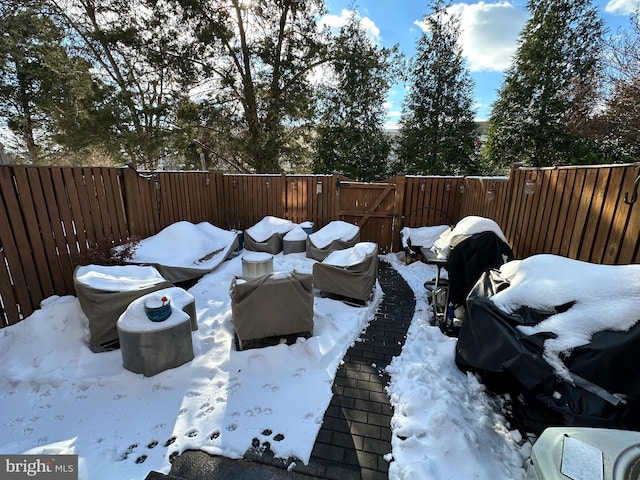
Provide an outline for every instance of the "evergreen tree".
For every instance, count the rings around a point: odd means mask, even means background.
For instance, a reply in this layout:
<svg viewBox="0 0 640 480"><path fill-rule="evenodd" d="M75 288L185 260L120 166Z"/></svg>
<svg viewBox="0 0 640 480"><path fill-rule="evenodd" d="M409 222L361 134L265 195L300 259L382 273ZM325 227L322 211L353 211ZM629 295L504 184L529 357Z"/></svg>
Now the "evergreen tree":
<svg viewBox="0 0 640 480"><path fill-rule="evenodd" d="M431 7L433 12L425 18L429 30L422 34L417 44L417 49L409 75L410 90L404 102L400 125L400 135L398 143L398 157L401 169L410 174L447 174L476 173L478 169L477 160L477 127L474 121L473 98L473 82L466 67L458 41L460 34L460 19L447 13L446 7L441 0L435 0Z"/></svg>
<svg viewBox="0 0 640 480"><path fill-rule="evenodd" d="M70 32L68 37L79 51L91 64L108 97L102 110L104 123L101 130L110 137L109 150L123 161L129 160L153 170L168 156L174 157L174 131L178 106L194 83L193 43L175 11L163 0L134 0L127 2L119 0L47 0L64 20Z"/></svg>
<svg viewBox="0 0 640 480"><path fill-rule="evenodd" d="M81 132L85 138L90 137L92 129L74 128L72 119L85 118L94 114L98 92L95 88L89 72L90 65L79 57L70 55L63 45L64 31L44 9L40 2L17 3L9 0L0 9L0 31L5 33L0 39L0 115L15 135L20 139L27 151L28 162L38 164L51 161L51 152L59 145L59 137L70 137Z"/></svg>
<svg viewBox="0 0 640 480"><path fill-rule="evenodd" d="M529 0L527 6L532 18L524 25L514 62L507 72L490 116L488 136L485 146L485 158L493 169L502 169L515 162L533 166L544 166L591 162L593 158L589 142L577 132L576 126L588 119L597 102L598 71L599 57L602 48L603 24L590 0Z"/></svg>
<svg viewBox="0 0 640 480"><path fill-rule="evenodd" d="M200 106L207 122L202 128L215 133L202 139L209 150L219 152L228 165L237 170L261 173L274 173L282 171L285 163L295 163L304 147L304 137L312 120L313 110L313 90L310 74L315 66L325 61L325 45L315 21L324 10L323 0L284 0L251 2L240 0L213 3L201 0L173 0L184 10L183 25L191 27L199 48L198 57L204 65L202 72L207 81Z"/></svg>
<svg viewBox="0 0 640 480"><path fill-rule="evenodd" d="M367 181L384 178L388 175L387 162L391 146L389 137L384 132L385 105L386 94L398 73L397 68L399 56L396 49L377 48L368 37L357 12L353 11L335 39L332 64L333 80L323 87L320 102L320 117L317 130L316 153L313 170L317 173L338 172L354 180Z"/></svg>

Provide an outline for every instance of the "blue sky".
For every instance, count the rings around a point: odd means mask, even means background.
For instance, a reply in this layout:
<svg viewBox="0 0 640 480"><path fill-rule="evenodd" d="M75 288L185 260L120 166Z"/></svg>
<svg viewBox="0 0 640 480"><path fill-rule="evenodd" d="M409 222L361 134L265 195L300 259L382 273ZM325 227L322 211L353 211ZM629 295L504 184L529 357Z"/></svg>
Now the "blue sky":
<svg viewBox="0 0 640 480"><path fill-rule="evenodd" d="M460 39L465 57L475 83L475 106L477 110L477 119L486 121L503 78L503 72L508 66L515 49L520 30L528 18L525 1L521 0L466 3L455 3L451 6L461 17L462 33ZM371 38L379 45L389 47L399 43L400 50L409 58L415 51L415 44L422 32L420 24L428 10L429 1L399 0L358 0L356 5ZM629 14L640 7L640 0L593 0L605 22L610 34L629 26ZM338 27L347 16L351 0L325 0L330 15L323 20L331 26ZM399 118L405 87L399 83L389 92L387 127L393 127Z"/></svg>

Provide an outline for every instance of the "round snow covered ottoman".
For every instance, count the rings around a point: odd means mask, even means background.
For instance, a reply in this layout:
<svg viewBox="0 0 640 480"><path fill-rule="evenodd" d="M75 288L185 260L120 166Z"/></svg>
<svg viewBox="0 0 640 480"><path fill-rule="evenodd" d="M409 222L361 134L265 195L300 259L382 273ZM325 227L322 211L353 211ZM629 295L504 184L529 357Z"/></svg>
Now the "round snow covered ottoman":
<svg viewBox="0 0 640 480"><path fill-rule="evenodd" d="M191 334L192 330L190 315L172 303L171 314L166 320L157 322L150 320L146 315L144 306L147 298L151 295L159 295L154 293L139 298L132 302L118 320L117 327L124 368L135 373L141 373L145 376L153 376L165 370L183 365L194 358L194 353Z"/></svg>
<svg viewBox="0 0 640 480"><path fill-rule="evenodd" d="M296 226L289 232L284 236L283 241L283 254L297 253L306 252L306 240L308 235L304 229L300 226Z"/></svg>

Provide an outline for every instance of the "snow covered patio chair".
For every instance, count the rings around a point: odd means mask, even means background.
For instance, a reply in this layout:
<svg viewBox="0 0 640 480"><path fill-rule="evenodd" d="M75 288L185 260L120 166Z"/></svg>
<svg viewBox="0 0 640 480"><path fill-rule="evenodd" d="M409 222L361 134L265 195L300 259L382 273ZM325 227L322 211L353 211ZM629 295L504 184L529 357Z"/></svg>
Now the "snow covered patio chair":
<svg viewBox="0 0 640 480"><path fill-rule="evenodd" d="M271 343L277 343L283 337L289 341L301 336L306 337L312 336L314 328L313 287L312 275L295 271L289 272L278 272L254 278L241 276L233 277L229 293L231 298L232 318L235 333L236 347L240 350L252 345L261 346Z"/></svg>
<svg viewBox="0 0 640 480"><path fill-rule="evenodd" d="M246 250L271 253L275 255L283 251L283 237L297 225L288 220L266 215L261 221L244 231L244 246Z"/></svg>
<svg viewBox="0 0 640 480"><path fill-rule="evenodd" d="M173 286L152 266L125 265L119 266L85 265L77 267L74 272L74 285L81 308L88 319L90 335L89 344L91 351L98 352L113 350L119 347L117 325L118 319L131 303L138 298L153 292Z"/></svg>
<svg viewBox="0 0 640 480"><path fill-rule="evenodd" d="M364 304L370 297L377 280L378 266L379 262L376 243L368 242L361 242L350 248L332 252L320 263L313 264L313 279L315 288L327 294L349 302Z"/></svg>
<svg viewBox="0 0 640 480"><path fill-rule="evenodd" d="M341 250L352 247L360 241L360 230L358 226L342 221L333 221L328 224L316 232L309 235L306 241L306 256L321 262L332 252L336 250Z"/></svg>
<svg viewBox="0 0 640 480"><path fill-rule="evenodd" d="M185 221L180 221L168 226L156 234L140 241L128 263L154 266L163 277L170 282L175 283L185 282L197 279L214 270L238 247L238 237L236 232L221 229L207 222L195 224Z"/></svg>

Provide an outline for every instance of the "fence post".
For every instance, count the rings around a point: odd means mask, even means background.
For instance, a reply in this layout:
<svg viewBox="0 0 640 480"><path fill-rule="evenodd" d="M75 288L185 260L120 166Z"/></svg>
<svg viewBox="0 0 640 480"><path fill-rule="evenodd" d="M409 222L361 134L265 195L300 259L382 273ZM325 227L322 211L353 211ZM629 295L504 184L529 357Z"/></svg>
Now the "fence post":
<svg viewBox="0 0 640 480"><path fill-rule="evenodd" d="M398 230L402 224L402 218L404 211L406 178L404 174L399 174L392 180L396 185L396 196L394 204L392 227L392 240L391 251L394 252L399 251L399 236L400 232Z"/></svg>

